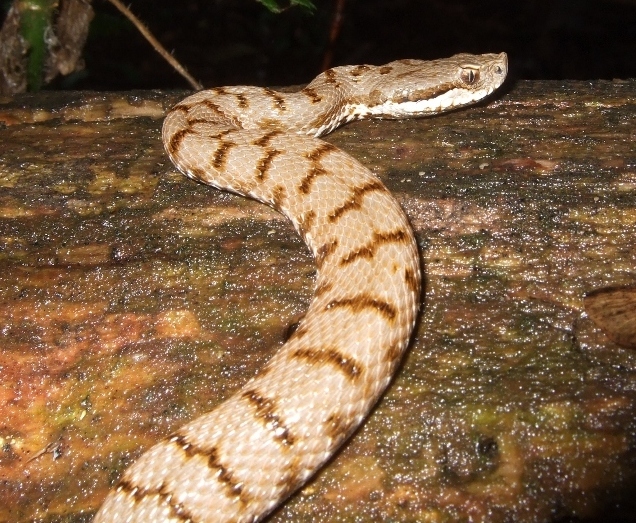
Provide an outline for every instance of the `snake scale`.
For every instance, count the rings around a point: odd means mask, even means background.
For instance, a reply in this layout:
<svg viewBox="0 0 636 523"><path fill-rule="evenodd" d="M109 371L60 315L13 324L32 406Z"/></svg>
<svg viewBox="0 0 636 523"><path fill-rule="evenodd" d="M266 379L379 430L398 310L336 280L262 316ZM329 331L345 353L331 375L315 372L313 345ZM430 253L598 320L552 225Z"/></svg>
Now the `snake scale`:
<svg viewBox="0 0 636 523"><path fill-rule="evenodd" d="M256 199L274 207L289 218L312 251L318 268L315 296L300 326L261 371L227 401L181 428L147 451L126 471L95 517L95 522L253 522L261 519L304 483L358 427L387 386L410 339L419 307L421 279L417 245L405 214L382 183L367 168L335 146L318 139L341 124L366 117L395 118L427 116L482 100L502 84L507 73L507 56L503 54L460 55L436 61L400 60L381 66L366 65L337 67L326 71L297 93L281 93L265 88L246 86L222 87L195 93L173 107L163 123L163 141L169 157L184 174L198 181Z"/></svg>

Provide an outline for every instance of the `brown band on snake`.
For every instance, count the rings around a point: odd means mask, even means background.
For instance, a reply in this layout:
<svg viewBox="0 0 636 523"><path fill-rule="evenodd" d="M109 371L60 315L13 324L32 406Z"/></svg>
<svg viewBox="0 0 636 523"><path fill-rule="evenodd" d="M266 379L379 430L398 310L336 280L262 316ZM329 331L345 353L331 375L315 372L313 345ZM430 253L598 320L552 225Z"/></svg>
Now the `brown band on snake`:
<svg viewBox="0 0 636 523"><path fill-rule="evenodd" d="M227 159L228 153L232 148L237 146L236 142L226 141L228 142L221 141L217 149L212 156L211 161L211 166L218 170L224 169Z"/></svg>
<svg viewBox="0 0 636 523"><path fill-rule="evenodd" d="M176 155L178 151L183 140L187 135L196 133L191 128L185 128L187 129L182 129L172 135L170 140L167 146L168 152L173 155Z"/></svg>
<svg viewBox="0 0 636 523"><path fill-rule="evenodd" d="M273 138L284 133L280 130L273 130L263 135L263 136L258 139L252 142L252 144L260 147L264 147L268 146Z"/></svg>
<svg viewBox="0 0 636 523"><path fill-rule="evenodd" d="M273 90L267 88L263 88L263 93L272 98L274 102L274 106L280 111L285 111L286 109L285 98L279 93Z"/></svg>
<svg viewBox="0 0 636 523"><path fill-rule="evenodd" d="M243 491L243 487L241 482L235 479L230 467L222 462L219 456L219 451L215 446L208 449L202 449L193 444L183 435L177 434L168 439L169 443L181 449L189 460L195 457L201 457L208 467L217 471L216 476L220 483L227 489L229 494L233 497L240 496L243 501L247 503L248 499L243 499L243 496L249 497Z"/></svg>
<svg viewBox="0 0 636 523"><path fill-rule="evenodd" d="M240 92L239 94L236 94L237 104L240 109L244 109L249 107L249 98Z"/></svg>
<svg viewBox="0 0 636 523"><path fill-rule="evenodd" d="M334 287L332 283L330 282L323 282L317 286L314 292L315 297L319 297L327 293L332 291Z"/></svg>
<svg viewBox="0 0 636 523"><path fill-rule="evenodd" d="M282 420L282 416L277 413L276 400L266 397L254 389L250 389L243 392L242 396L252 404L255 410L255 418L262 420L267 429L273 433L273 437L278 441L287 446L293 445L296 439Z"/></svg>
<svg viewBox="0 0 636 523"><path fill-rule="evenodd" d="M171 113L180 113L187 114L189 111L191 107L190 105L183 102L181 102L171 108Z"/></svg>
<svg viewBox="0 0 636 523"><path fill-rule="evenodd" d="M125 480L121 480L117 485L117 492L122 493L126 493L133 500L135 504L139 504L143 499L155 496L162 499L163 503L170 507L170 515L171 519L176 519L185 523L195 523L197 520L185 508L181 503L173 503L170 489L161 484L159 488L153 489L142 489L131 483Z"/></svg>
<svg viewBox="0 0 636 523"><path fill-rule="evenodd" d="M393 322L397 314L397 311L395 307L386 301L376 298L366 294L361 294L353 297L334 300L325 306L325 310L330 310L338 308L346 308L355 313L365 310L372 310L376 312L388 322Z"/></svg>
<svg viewBox="0 0 636 523"><path fill-rule="evenodd" d="M419 280L416 276L415 272L411 269L406 268L404 271L404 279L409 289L411 289L414 294L418 293L420 284Z"/></svg>
<svg viewBox="0 0 636 523"><path fill-rule="evenodd" d="M340 85L337 79L337 75L332 68L328 70L324 71L325 82L330 84L334 86L336 88L340 87Z"/></svg>
<svg viewBox="0 0 636 523"><path fill-rule="evenodd" d="M354 261L360 258L365 258L370 259L374 257L378 248L383 245L391 243L403 243L409 240L409 236L408 232L400 229L388 232L380 233L374 231L373 236L370 242L348 253L340 259L340 265L345 265Z"/></svg>
<svg viewBox="0 0 636 523"><path fill-rule="evenodd" d="M227 113L222 110L219 105L211 101L207 100L205 100L200 104L204 107L210 110L218 116L224 119L227 119L228 117Z"/></svg>
<svg viewBox="0 0 636 523"><path fill-rule="evenodd" d="M298 186L298 191L301 193L306 195L310 192L313 181L317 178L323 176L328 176L329 172L325 169L319 166L313 165L309 170L306 176L303 178Z"/></svg>
<svg viewBox="0 0 636 523"><path fill-rule="evenodd" d="M257 177L260 182L264 181L267 177L268 171L275 157L283 153L279 150L273 149L266 149L265 154L258 162L256 166Z"/></svg>
<svg viewBox="0 0 636 523"><path fill-rule="evenodd" d="M291 357L304 360L312 364L323 365L329 365L337 369L351 381L357 380L364 371L364 367L353 358L345 355L336 348L326 348L316 349L307 348L303 349L298 349L291 353Z"/></svg>
<svg viewBox="0 0 636 523"><path fill-rule="evenodd" d="M322 101L322 97L313 89L307 87L303 89L300 92L309 98L312 104L316 104Z"/></svg>
<svg viewBox="0 0 636 523"><path fill-rule="evenodd" d="M354 77L360 76L372 69L368 66L364 65L359 65L354 68L350 71L350 75Z"/></svg>
<svg viewBox="0 0 636 523"><path fill-rule="evenodd" d="M387 192L387 190L380 180L376 179L370 181L362 186L353 188L351 197L343 204L331 212L328 217L330 222L335 222L348 211L361 208L364 195L371 192L375 192L379 191L383 192Z"/></svg>
<svg viewBox="0 0 636 523"><path fill-rule="evenodd" d="M334 240L329 241L320 246L317 250L316 257L316 264L320 270L320 268L324 262L327 257L334 253L338 246L338 240L334 239Z"/></svg>
<svg viewBox="0 0 636 523"><path fill-rule="evenodd" d="M225 87L221 86L219 87L215 87L209 90L212 92L218 95L227 95L228 93L228 89Z"/></svg>
<svg viewBox="0 0 636 523"><path fill-rule="evenodd" d="M324 142L320 144L321 145L304 156L311 162L311 165L306 176L304 176L298 186L298 190L303 194L307 194L310 192L312 183L314 179L320 176L324 176L329 174L320 164L321 160L326 154L337 151L337 148L329 143Z"/></svg>
<svg viewBox="0 0 636 523"><path fill-rule="evenodd" d="M355 423L353 419L347 417L341 413L333 413L324 423L327 435L334 441L334 445L337 446L344 437L349 434L355 427Z"/></svg>
<svg viewBox="0 0 636 523"><path fill-rule="evenodd" d="M279 208L284 204L288 197L287 192L284 186L280 185L276 185L272 192L272 204Z"/></svg>
<svg viewBox="0 0 636 523"><path fill-rule="evenodd" d="M299 216L298 221L303 231L311 231L316 219L316 213L311 210Z"/></svg>

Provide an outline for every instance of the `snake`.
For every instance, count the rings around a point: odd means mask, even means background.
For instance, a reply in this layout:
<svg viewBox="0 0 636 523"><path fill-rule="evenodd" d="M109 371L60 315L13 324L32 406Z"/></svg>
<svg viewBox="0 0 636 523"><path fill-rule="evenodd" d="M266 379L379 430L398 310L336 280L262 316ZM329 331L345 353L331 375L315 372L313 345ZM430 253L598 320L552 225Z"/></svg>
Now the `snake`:
<svg viewBox="0 0 636 523"><path fill-rule="evenodd" d="M337 147L318 138L343 124L364 118L397 119L431 115L472 104L488 96L504 82L508 68L506 53L477 55L463 54L432 61L403 59L380 66L368 65L344 66L326 70L298 92L285 93L254 86L217 87L195 93L174 106L163 121L162 138L168 156L181 172L196 181L252 198L274 207L289 219L312 252L317 268L314 296L299 326L260 371L226 401L180 428L149 449L125 471L96 514L94 522L217 523L258 522L309 480L361 424L390 382L410 340L418 314L421 297L421 267L416 240L405 213L383 183L367 167Z"/></svg>

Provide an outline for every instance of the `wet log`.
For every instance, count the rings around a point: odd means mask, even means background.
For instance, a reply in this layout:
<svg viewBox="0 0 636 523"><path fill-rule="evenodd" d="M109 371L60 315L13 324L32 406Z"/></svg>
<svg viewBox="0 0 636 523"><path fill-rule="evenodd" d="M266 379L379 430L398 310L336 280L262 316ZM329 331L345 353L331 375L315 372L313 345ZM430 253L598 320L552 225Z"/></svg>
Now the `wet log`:
<svg viewBox="0 0 636 523"><path fill-rule="evenodd" d="M423 309L411 347L392 385L365 425L317 477L271 517L271 522L426 521L523 522L633 520L636 467L636 351L615 344L584 312L584 294L604 287L634 285L636 279L636 81L519 82L483 105L423 120L357 122L326 137L373 169L399 199L416 230L426 277ZM0 521L88 521L122 471L153 442L218 403L253 375L282 343L311 300L315 275L313 259L289 223L269 207L192 182L176 172L165 155L160 142L161 117L184 93L138 92L134 93L44 93L0 101Z"/></svg>

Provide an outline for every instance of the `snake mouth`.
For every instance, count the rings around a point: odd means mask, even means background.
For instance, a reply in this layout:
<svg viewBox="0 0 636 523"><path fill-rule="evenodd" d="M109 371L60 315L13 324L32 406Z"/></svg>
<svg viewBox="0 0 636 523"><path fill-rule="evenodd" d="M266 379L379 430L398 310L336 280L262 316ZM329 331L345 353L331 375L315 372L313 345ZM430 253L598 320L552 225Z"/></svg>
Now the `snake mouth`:
<svg viewBox="0 0 636 523"><path fill-rule="evenodd" d="M452 86L441 90L432 97L413 100L408 99L401 101L388 100L384 103L369 107L360 106L353 109L360 117L367 116L389 119L396 119L431 115L453 110L471 104L488 96L497 88L493 86L474 91Z"/></svg>

